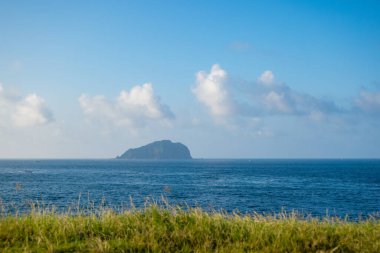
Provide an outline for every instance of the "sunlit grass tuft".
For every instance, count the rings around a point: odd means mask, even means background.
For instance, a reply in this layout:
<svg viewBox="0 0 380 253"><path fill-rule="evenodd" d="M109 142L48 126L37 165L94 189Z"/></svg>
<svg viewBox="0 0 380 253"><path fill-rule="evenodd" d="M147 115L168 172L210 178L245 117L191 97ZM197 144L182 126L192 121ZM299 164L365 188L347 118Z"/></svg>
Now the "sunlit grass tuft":
<svg viewBox="0 0 380 253"><path fill-rule="evenodd" d="M65 212L58 212L53 208L41 208L37 206L32 206L31 211L23 214L10 214L2 213L0 219L0 252L380 252L380 223L378 219L371 218L356 222L334 218L328 218L320 219L303 216L294 212L269 215L252 214L250 215L230 214L222 212L206 212L199 208L191 208L185 209L169 205L166 201L161 205L151 203L140 209L132 207L125 210L116 212L112 209L104 207L84 211L78 210L69 210Z"/></svg>

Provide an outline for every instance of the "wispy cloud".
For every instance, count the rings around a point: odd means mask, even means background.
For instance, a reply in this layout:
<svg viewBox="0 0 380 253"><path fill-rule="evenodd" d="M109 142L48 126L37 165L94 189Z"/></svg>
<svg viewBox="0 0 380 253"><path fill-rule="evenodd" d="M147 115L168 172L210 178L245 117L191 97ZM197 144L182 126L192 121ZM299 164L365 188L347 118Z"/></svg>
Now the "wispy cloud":
<svg viewBox="0 0 380 253"><path fill-rule="evenodd" d="M85 117L89 120L117 126L125 126L134 131L138 127L145 127L149 122L153 122L169 120L174 118L174 115L168 106L161 103L159 98L154 95L152 84L147 83L142 85L134 86L130 91L122 90L117 98L112 101L101 95L95 96L89 96L84 94L79 97L79 102Z"/></svg>
<svg viewBox="0 0 380 253"><path fill-rule="evenodd" d="M31 127L46 124L53 121L53 116L52 112L48 107L45 102L43 98L34 93L22 96L11 94L0 84L0 126L27 127Z"/></svg>

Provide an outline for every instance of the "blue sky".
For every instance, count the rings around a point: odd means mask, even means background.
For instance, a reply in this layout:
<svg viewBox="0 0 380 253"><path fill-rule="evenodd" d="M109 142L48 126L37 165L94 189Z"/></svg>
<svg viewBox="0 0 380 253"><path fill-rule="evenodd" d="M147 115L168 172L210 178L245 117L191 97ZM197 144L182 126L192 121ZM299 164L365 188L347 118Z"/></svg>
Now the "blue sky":
<svg viewBox="0 0 380 253"><path fill-rule="evenodd" d="M380 157L380 1L326 1L284 1L0 1L0 158L106 158L118 155L128 148L142 145L154 140L169 139L187 144L195 157L228 158L335 158Z"/></svg>

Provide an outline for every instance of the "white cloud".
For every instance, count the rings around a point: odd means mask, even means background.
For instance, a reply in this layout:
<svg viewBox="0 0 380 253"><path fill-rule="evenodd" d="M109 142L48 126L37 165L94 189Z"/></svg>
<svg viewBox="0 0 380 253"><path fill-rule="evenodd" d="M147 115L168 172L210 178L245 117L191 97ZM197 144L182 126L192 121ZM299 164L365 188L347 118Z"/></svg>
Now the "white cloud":
<svg viewBox="0 0 380 253"><path fill-rule="evenodd" d="M198 100L213 117L214 122L233 133L241 133L245 132L254 133L258 133L254 136L273 136L281 131L280 127L272 133L273 127L278 127L272 122L296 122L300 120L319 126L331 126L337 129L348 126L347 122L354 122L358 121L358 117L368 116L371 121L379 122L380 108L380 92L363 90L355 99L351 101L351 105L344 106L340 106L332 100L321 98L301 92L276 79L275 75L271 70L267 70L258 75L257 79L253 81L245 81L241 79L235 79L228 77L227 72L218 65L213 65L210 72L198 72L196 78L196 84L193 89L193 93ZM260 124L249 124L255 118L259 119ZM206 123L209 119L203 119ZM272 124L271 128L267 127Z"/></svg>
<svg viewBox="0 0 380 253"><path fill-rule="evenodd" d="M15 112L12 116L12 119L15 125L20 127L24 127L36 125L42 125L48 123L52 118L50 111L46 108L45 101L40 97L33 93L25 97L25 99L17 104Z"/></svg>
<svg viewBox="0 0 380 253"><path fill-rule="evenodd" d="M329 101L306 94L301 93L282 83L277 82L272 71L268 70L262 73L257 79L257 83L252 85L259 88L253 88L250 94L255 101L256 111L260 111L264 114L269 115L273 115L284 114L302 116L307 116L311 119L319 120L323 119L322 115L325 115L341 111L341 109L336 106L334 102Z"/></svg>
<svg viewBox="0 0 380 253"><path fill-rule="evenodd" d="M269 70L267 70L263 72L258 78L259 79L257 79L259 83L266 85L271 85L275 83L275 78L273 72Z"/></svg>
<svg viewBox="0 0 380 253"><path fill-rule="evenodd" d="M252 117L265 117L277 115L288 115L305 116L311 119L320 121L330 114L339 112L341 109L336 106L333 102L317 98L310 95L301 93L291 88L285 84L277 81L274 74L271 70L266 70L257 78L256 82L244 82L244 90L238 90L237 87L241 87L242 80L238 80L238 85L234 85L227 77L227 73L218 65L213 65L209 74L202 71L197 73L196 85L193 92L199 101L207 107L212 115L222 117L231 116L227 119L231 122L238 117L248 119ZM226 87L236 88L229 92ZM234 92L234 97L231 96L231 92Z"/></svg>
<svg viewBox="0 0 380 253"><path fill-rule="evenodd" d="M98 95L93 97L83 94L78 99L83 112L87 119L95 121L102 121L106 122L109 121L116 122L120 120L118 114L118 113L114 106L103 96Z"/></svg>
<svg viewBox="0 0 380 253"><path fill-rule="evenodd" d="M231 114L234 109L233 102L228 91L225 86L227 78L227 74L218 64L214 64L211 69L209 74L203 71L198 72L196 76L196 84L192 91L195 95L198 100L209 109L210 113L215 116L227 116Z"/></svg>
<svg viewBox="0 0 380 253"><path fill-rule="evenodd" d="M121 110L137 116L142 116L146 118L153 119L158 119L169 118L173 116L167 106L160 104L158 99L154 97L154 94L152 84L147 83L140 86L136 86L132 88L130 92L126 91L122 91L118 99L118 104Z"/></svg>
<svg viewBox="0 0 380 253"><path fill-rule="evenodd" d="M29 127L47 124L53 120L53 116L51 110L47 106L43 98L34 93L26 95L25 97L16 96L8 93L0 83L0 114L1 126Z"/></svg>
<svg viewBox="0 0 380 253"><path fill-rule="evenodd" d="M103 96L95 96L81 95L79 98L79 102L84 114L88 119L118 126L126 126L132 129L138 127L145 126L148 122L161 121L174 118L174 116L167 105L161 104L159 98L155 96L152 85L148 83L139 86L135 86L129 91L122 90L115 101L110 101Z"/></svg>

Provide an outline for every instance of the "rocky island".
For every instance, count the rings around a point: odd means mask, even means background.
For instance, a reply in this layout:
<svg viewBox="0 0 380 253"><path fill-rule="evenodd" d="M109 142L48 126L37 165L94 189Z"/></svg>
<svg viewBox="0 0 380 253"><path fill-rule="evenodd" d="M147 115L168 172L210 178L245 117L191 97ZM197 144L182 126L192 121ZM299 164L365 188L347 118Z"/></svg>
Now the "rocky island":
<svg viewBox="0 0 380 253"><path fill-rule="evenodd" d="M162 160L185 160L192 159L189 149L185 145L181 143L174 143L169 140L163 140L161 141L157 141L138 148L132 148L128 150L120 156L116 157L116 159L141 159Z"/></svg>

